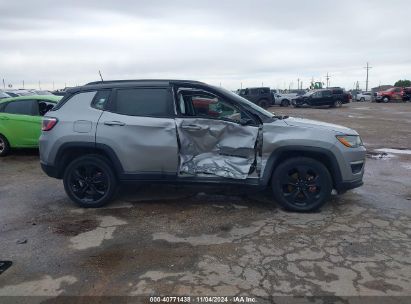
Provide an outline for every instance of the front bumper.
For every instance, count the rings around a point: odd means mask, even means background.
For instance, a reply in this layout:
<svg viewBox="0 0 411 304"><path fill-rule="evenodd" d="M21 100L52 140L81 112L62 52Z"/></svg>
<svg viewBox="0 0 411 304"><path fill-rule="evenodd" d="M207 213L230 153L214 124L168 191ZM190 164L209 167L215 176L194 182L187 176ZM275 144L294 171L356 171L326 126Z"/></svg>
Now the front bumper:
<svg viewBox="0 0 411 304"><path fill-rule="evenodd" d="M340 184L336 185L336 189L339 194L341 194L349 190L360 187L363 185L363 181L362 178L356 180L350 181L341 182Z"/></svg>
<svg viewBox="0 0 411 304"><path fill-rule="evenodd" d="M44 172L50 177L56 178L60 178L58 173L59 173L56 167L54 166L48 165L42 162L41 163L41 167L43 171Z"/></svg>

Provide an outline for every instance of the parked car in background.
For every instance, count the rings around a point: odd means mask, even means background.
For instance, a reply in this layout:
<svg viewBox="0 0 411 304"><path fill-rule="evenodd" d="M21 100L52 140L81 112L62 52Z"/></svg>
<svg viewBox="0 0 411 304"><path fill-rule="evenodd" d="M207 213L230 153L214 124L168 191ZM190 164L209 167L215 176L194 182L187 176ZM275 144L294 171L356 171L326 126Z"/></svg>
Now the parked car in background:
<svg viewBox="0 0 411 304"><path fill-rule="evenodd" d="M196 81L178 80L130 80L95 82L69 90L59 104L43 118L43 130L40 140L40 160L43 171L48 175L62 180L67 195L76 203L83 207L101 207L110 201L116 192L118 183L124 181L214 184L237 184L272 189L276 202L285 208L296 211L307 211L320 208L330 197L333 188L339 193L362 185L366 152L357 131L341 126L286 116L277 116L230 91Z"/></svg>
<svg viewBox="0 0 411 304"><path fill-rule="evenodd" d="M291 104L295 107L300 107L305 105L312 106L321 106L340 107L345 104L350 102L350 94L346 92L341 88L329 88L327 89L323 89L311 91L307 93L302 96L297 97L293 99Z"/></svg>
<svg viewBox="0 0 411 304"><path fill-rule="evenodd" d="M411 87L407 87L403 89L403 101L411 101Z"/></svg>
<svg viewBox="0 0 411 304"><path fill-rule="evenodd" d="M403 88L399 87L394 87L387 90L378 92L377 93L376 98L376 102L382 102L387 103L391 101L398 101L403 99Z"/></svg>
<svg viewBox="0 0 411 304"><path fill-rule="evenodd" d="M290 105L292 100L297 97L300 96L296 93L276 93L278 94L274 94L274 104L277 105L284 106L286 107Z"/></svg>
<svg viewBox="0 0 411 304"><path fill-rule="evenodd" d="M61 98L56 96L28 96L0 99L0 156L4 156L8 154L11 148L34 148L38 147L38 142L41 131L41 118L50 110L54 107Z"/></svg>
<svg viewBox="0 0 411 304"><path fill-rule="evenodd" d="M357 93L356 97L356 101L360 101L362 102L367 101L371 101L372 99L372 92L364 92L366 91L358 93Z"/></svg>
<svg viewBox="0 0 411 304"><path fill-rule="evenodd" d="M49 91L45 90L34 90L35 95L55 95Z"/></svg>
<svg viewBox="0 0 411 304"><path fill-rule="evenodd" d="M240 89L238 95L258 105L263 108L266 108L274 104L274 100L273 95L269 87L256 87L254 88L250 88Z"/></svg>
<svg viewBox="0 0 411 304"><path fill-rule="evenodd" d="M1 91L0 92L0 99L8 98L12 97L10 95L5 92Z"/></svg>
<svg viewBox="0 0 411 304"><path fill-rule="evenodd" d="M18 91L3 91L11 97L15 97L22 96L16 92Z"/></svg>

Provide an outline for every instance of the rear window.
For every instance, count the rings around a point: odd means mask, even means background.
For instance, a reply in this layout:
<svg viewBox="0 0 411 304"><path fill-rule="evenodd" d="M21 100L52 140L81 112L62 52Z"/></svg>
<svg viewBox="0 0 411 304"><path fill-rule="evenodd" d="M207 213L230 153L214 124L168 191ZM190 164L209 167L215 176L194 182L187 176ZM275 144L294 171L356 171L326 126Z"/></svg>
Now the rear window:
<svg viewBox="0 0 411 304"><path fill-rule="evenodd" d="M23 100L19 101L16 101L10 102L6 104L3 111L6 113L13 114L28 115L32 115L33 113L33 108L34 100Z"/></svg>
<svg viewBox="0 0 411 304"><path fill-rule="evenodd" d="M116 99L114 106L114 112L125 115L136 116L163 117L168 117L172 115L172 106L173 104L170 90L165 88L138 88L136 89L121 89L117 90Z"/></svg>
<svg viewBox="0 0 411 304"><path fill-rule="evenodd" d="M58 103L51 111L56 111L60 109L64 104L69 103L77 103L77 104L85 102L91 104L95 95L96 95L96 91L85 91L87 92L83 92L77 93L73 95L67 95L62 98Z"/></svg>

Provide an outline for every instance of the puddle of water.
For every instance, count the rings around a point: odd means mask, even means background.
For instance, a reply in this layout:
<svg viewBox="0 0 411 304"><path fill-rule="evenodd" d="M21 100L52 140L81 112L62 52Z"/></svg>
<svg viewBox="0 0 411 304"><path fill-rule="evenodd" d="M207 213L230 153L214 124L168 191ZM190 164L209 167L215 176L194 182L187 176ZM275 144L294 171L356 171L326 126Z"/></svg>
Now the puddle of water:
<svg viewBox="0 0 411 304"><path fill-rule="evenodd" d="M411 170L411 164L403 164L402 167L406 169Z"/></svg>
<svg viewBox="0 0 411 304"><path fill-rule="evenodd" d="M78 280L74 276L68 275L59 278L53 279L50 275L45 275L42 279L34 281L29 281L16 285L8 285L0 288L0 296L31 296L29 297L38 296L57 296L64 292L64 287L68 285L74 284Z"/></svg>
<svg viewBox="0 0 411 304"><path fill-rule="evenodd" d="M112 239L114 231L116 230L118 226L127 224L127 222L116 218L112 216L105 216L100 218L100 225L96 229L81 233L75 236L70 239L71 247L78 250L82 250L94 247L99 247L104 240Z"/></svg>
<svg viewBox="0 0 411 304"><path fill-rule="evenodd" d="M396 156L392 154L389 154L385 152L380 153L372 151L367 151L366 157L373 159L385 160L393 158L397 157Z"/></svg>
<svg viewBox="0 0 411 304"><path fill-rule="evenodd" d="M366 117L364 116L350 115L347 116L350 118L356 118L361 119Z"/></svg>
<svg viewBox="0 0 411 304"><path fill-rule="evenodd" d="M378 152L389 153L398 154L411 155L411 150L405 149L401 149L385 148L382 148L374 150Z"/></svg>

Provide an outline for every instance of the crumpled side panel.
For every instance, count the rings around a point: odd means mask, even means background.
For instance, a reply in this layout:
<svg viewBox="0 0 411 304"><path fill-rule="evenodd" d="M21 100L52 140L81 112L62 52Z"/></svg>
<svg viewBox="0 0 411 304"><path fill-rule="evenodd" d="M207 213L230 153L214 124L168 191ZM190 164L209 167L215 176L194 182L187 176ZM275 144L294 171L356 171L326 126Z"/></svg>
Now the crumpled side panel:
<svg viewBox="0 0 411 304"><path fill-rule="evenodd" d="M176 119L177 130L180 142L180 174L186 174L195 175L200 173L235 179L246 179L253 163L255 159L255 144L258 134L258 127L244 126L228 122L209 119L193 118Z"/></svg>

